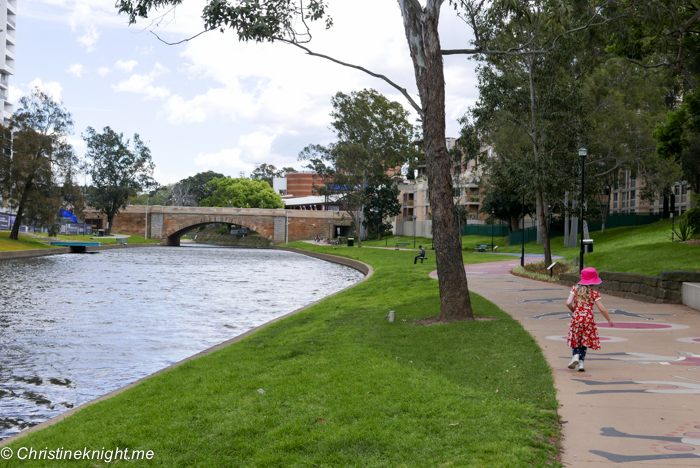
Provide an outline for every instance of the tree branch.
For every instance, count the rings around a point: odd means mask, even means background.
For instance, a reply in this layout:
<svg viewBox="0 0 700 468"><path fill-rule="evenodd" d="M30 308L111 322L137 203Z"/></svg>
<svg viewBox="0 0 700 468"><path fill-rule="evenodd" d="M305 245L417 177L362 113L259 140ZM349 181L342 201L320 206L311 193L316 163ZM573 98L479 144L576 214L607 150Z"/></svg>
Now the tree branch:
<svg viewBox="0 0 700 468"><path fill-rule="evenodd" d="M309 55L324 58L337 64L365 72L371 76L381 79L399 91L409 102L414 109L418 113L421 118L424 114L422 107L418 105L408 93L406 89L401 87L384 75L378 74L360 66L347 63L326 55L313 52L308 48L300 44L290 40L282 38L274 38L274 39L297 47L305 51Z"/></svg>
<svg viewBox="0 0 700 468"><path fill-rule="evenodd" d="M167 45L177 45L186 42L190 41L207 32L213 31L215 29L208 29L210 30L205 30L195 35L177 42L171 43L164 40L158 36L155 32L151 31L150 32L160 41L166 44Z"/></svg>

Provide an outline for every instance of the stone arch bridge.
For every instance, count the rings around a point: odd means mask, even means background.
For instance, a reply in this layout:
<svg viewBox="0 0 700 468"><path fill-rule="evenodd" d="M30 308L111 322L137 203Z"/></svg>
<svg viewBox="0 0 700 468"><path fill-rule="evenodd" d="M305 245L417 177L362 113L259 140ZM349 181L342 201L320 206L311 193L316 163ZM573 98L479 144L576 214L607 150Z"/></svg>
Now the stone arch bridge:
<svg viewBox="0 0 700 468"><path fill-rule="evenodd" d="M112 232L124 233L144 236L148 238L160 240L163 245L179 246L181 236L197 227L214 223L233 224L246 227L257 232L274 244L314 238L318 235L328 238L336 236L338 227L345 236L351 224L351 218L347 213L335 211L291 210L279 209L190 207L166 206L129 206L114 217ZM94 210L87 209L84 216L88 222L100 224L102 228L106 227L106 216Z"/></svg>

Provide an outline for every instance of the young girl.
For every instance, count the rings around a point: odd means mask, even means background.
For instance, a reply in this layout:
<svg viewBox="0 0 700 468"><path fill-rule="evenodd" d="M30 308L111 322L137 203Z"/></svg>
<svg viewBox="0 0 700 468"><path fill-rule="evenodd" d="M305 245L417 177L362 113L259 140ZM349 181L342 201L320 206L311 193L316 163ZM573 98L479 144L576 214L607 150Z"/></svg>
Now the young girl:
<svg viewBox="0 0 700 468"><path fill-rule="evenodd" d="M572 349L573 357L567 368L574 369L578 364L578 371L584 371L584 360L588 346L594 350L600 349L600 342L593 314L593 307L594 303L607 320L610 326L614 326L608 312L602 303L600 293L592 288L592 286L602 283L595 268L586 268L581 271L581 281L572 288L566 304L572 313L567 342Z"/></svg>

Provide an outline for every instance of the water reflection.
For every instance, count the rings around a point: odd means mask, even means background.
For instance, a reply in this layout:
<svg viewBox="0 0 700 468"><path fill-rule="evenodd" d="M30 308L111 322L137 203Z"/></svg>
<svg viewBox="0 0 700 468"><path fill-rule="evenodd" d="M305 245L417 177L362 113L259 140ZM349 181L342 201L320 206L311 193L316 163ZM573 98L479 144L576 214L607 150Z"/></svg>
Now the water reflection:
<svg viewBox="0 0 700 468"><path fill-rule="evenodd" d="M67 255L0 262L0 438L4 438L154 372L173 363L341 289L359 280L362 274L350 268L283 251L195 247L151 248L103 251L96 255Z"/></svg>

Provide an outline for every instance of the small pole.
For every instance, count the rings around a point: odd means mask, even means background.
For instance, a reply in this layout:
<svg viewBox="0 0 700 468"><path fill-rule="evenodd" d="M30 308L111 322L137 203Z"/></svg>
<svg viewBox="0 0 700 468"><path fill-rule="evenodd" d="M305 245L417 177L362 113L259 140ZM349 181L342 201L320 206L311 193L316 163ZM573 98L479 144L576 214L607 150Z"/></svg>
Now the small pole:
<svg viewBox="0 0 700 468"><path fill-rule="evenodd" d="M494 213L492 210L492 220L491 218L492 224L492 230L491 249L493 253L494 241L494 225L495 221L494 217Z"/></svg>
<svg viewBox="0 0 700 468"><path fill-rule="evenodd" d="M523 192L522 211L522 225L521 238L522 244L521 263L521 267L524 267L524 258L525 250L524 252L525 236L525 218L524 220L525 214L525 195Z"/></svg>

